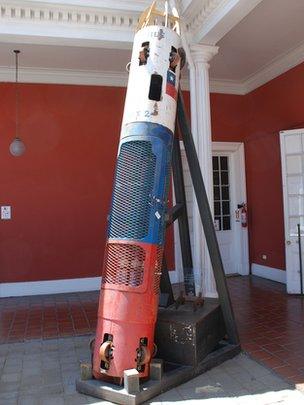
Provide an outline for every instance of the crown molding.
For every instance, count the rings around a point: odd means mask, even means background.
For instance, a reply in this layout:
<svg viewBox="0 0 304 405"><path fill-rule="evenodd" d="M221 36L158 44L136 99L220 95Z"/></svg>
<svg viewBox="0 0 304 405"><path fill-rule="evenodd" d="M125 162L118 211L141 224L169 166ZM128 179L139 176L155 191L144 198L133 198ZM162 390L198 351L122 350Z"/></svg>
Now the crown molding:
<svg viewBox="0 0 304 405"><path fill-rule="evenodd" d="M117 87L127 87L128 76L127 72L109 71L95 71L81 70L59 69L35 68L21 67L19 70L19 82L28 83L60 84L75 85L110 86ZM219 80L210 80L210 91L214 93L240 94L244 94L244 89L237 81ZM15 69L7 67L0 67L0 82L15 82ZM184 90L189 90L189 79L186 77L181 79L181 88Z"/></svg>
<svg viewBox="0 0 304 405"><path fill-rule="evenodd" d="M127 72L109 71L69 70L71 69L59 69L37 68L21 67L19 70L19 78L20 82L25 83L63 84L72 85L81 85L104 86L123 87L127 87L128 76ZM214 93L240 94L244 94L244 89L237 81L219 80L210 80L210 91ZM15 82L15 69L12 67L0 67L0 82ZM181 88L184 90L189 90L189 79L186 77L181 79Z"/></svg>
<svg viewBox="0 0 304 405"><path fill-rule="evenodd" d="M246 94L265 84L271 80L286 72L296 66L304 62L304 42L295 48L288 52L283 54L276 58L253 74L246 78L246 79L243 83L245 90L245 94Z"/></svg>
<svg viewBox="0 0 304 405"><path fill-rule="evenodd" d="M60 84L83 85L105 86L126 87L128 78L127 72L78 70L40 68L20 67L20 81L26 83L39 83ZM243 81L219 79L210 78L210 91L213 93L244 95L252 91L301 63L304 62L304 43L290 52L274 60L263 68ZM15 78L14 73L14 68L4 67L0 67L0 82L14 82ZM186 77L181 80L182 89L189 90L189 79Z"/></svg>
<svg viewBox="0 0 304 405"><path fill-rule="evenodd" d="M23 83L33 83L56 84L81 85L106 86L123 87L127 86L127 78L128 80L127 72L103 71L76 70L66 69L33 68L27 67L23 67L19 69L19 81ZM0 82L14 82L14 68L4 67L0 67Z"/></svg>
<svg viewBox="0 0 304 405"><path fill-rule="evenodd" d="M75 6L85 8L108 9L126 10L129 11L131 10L141 12L151 4L151 0L115 0L115 2L112 0L23 0L23 3L28 3L34 6L49 5L66 6L73 7Z"/></svg>
<svg viewBox="0 0 304 405"><path fill-rule="evenodd" d="M88 46L91 46L90 41L94 40L103 42L102 47L107 46L103 44L108 41L113 43L120 42L131 45L140 14L149 5L150 0L131 1L123 0L114 1L108 0L88 0L85 4L79 0L42 0L38 1L32 0L0 0L0 37L7 41L17 41L24 36L36 43L52 43L50 39L63 39L66 45L67 38L71 40L88 41ZM188 6L183 18L188 36L195 42L193 35L194 31L201 28L216 8L224 1L232 2L236 0L193 0L187 2ZM183 1L178 2L181 6Z"/></svg>
<svg viewBox="0 0 304 405"><path fill-rule="evenodd" d="M210 84L212 92L221 93L245 95L251 92L272 80L298 65L304 62L304 42L292 50L279 56L247 78L239 81L235 80L215 79L211 79Z"/></svg>
<svg viewBox="0 0 304 405"><path fill-rule="evenodd" d="M59 44L78 46L114 47L120 49L122 43L123 49L131 47L140 12L136 11L90 7L82 7L75 5L58 4L30 1L12 0L10 1L0 1L0 35L1 41L10 42L21 42L45 44Z"/></svg>
<svg viewBox="0 0 304 405"><path fill-rule="evenodd" d="M122 87L126 87L128 80L128 72L108 71L97 71L81 70L59 69L36 68L23 67L19 69L19 81L23 83L33 83L56 84L79 85L105 86ZM0 82L15 82L15 68L5 67L0 67ZM184 90L189 90L189 83L187 78L181 79L181 85Z"/></svg>
<svg viewBox="0 0 304 405"><path fill-rule="evenodd" d="M240 95L245 95L246 91L245 87L243 83L235 80L214 79L210 79L210 92L213 93L229 94Z"/></svg>

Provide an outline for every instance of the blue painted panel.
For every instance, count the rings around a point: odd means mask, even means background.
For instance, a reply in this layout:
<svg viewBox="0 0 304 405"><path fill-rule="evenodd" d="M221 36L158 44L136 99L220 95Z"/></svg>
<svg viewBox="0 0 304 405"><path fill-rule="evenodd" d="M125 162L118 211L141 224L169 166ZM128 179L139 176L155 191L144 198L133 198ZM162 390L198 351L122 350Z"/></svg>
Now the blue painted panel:
<svg viewBox="0 0 304 405"><path fill-rule="evenodd" d="M112 239L123 239L132 240L155 244L163 244L165 225L165 215L167 207L168 191L173 136L171 132L163 126L151 123L136 123L127 125L128 136L122 138L119 147L119 152L117 161L113 194L108 233L108 237Z"/></svg>

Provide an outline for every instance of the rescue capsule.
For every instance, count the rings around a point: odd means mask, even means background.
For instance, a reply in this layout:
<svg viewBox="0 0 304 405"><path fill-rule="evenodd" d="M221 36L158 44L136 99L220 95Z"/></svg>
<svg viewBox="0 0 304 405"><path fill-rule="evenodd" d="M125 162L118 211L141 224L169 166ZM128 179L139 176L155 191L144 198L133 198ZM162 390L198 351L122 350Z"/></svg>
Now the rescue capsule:
<svg viewBox="0 0 304 405"><path fill-rule="evenodd" d="M154 346L154 332L157 314L165 228L165 215L167 207L171 159L181 59L179 50L181 46L178 18L157 10L154 2L150 8L141 16L138 29L134 41L116 168L103 267L96 336L93 351L93 374L96 379L103 379L118 383L122 382L124 370L136 368L142 378L149 377L149 366Z"/></svg>

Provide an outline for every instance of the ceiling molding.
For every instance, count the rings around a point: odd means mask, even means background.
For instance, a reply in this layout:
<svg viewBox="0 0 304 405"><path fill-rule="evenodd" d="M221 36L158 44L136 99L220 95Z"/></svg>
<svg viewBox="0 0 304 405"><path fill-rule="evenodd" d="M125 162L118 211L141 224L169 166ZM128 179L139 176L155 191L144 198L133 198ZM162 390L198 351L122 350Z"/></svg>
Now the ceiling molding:
<svg viewBox="0 0 304 405"><path fill-rule="evenodd" d="M286 72L296 66L304 62L304 42L292 50L274 59L269 63L242 82L245 89L245 94L248 93L265 84L271 80Z"/></svg>
<svg viewBox="0 0 304 405"><path fill-rule="evenodd" d="M151 4L151 0L115 0L115 2L112 0L23 0L23 3L28 3L32 5L43 5L52 3L53 5L62 6L67 6L72 7L76 6L84 8L91 7L89 8L104 9L109 9L126 10L130 11L131 10L141 12Z"/></svg>
<svg viewBox="0 0 304 405"><path fill-rule="evenodd" d="M292 50L274 59L269 63L244 80L236 81L238 80L211 79L210 83L212 92L221 93L245 95L258 88L298 65L304 62L304 42Z"/></svg>
<svg viewBox="0 0 304 405"><path fill-rule="evenodd" d="M17 42L24 36L28 41L32 39L33 43L50 44L52 38L63 38L66 45L68 39L81 41L82 46L86 39L89 46L97 46L89 43L94 40L103 42L101 46L105 47L107 41L114 43L123 43L124 47L132 45L134 34L140 14L149 5L150 0L135 1L119 0L114 2L109 0L89 0L85 6L80 0L56 0L51 1L19 0L0 0L0 39L9 40ZM213 21L212 13L221 3L232 3L239 0L194 0L188 1L183 17L188 35L194 44L194 33L204 25L206 21ZM213 26L219 21L215 17Z"/></svg>
<svg viewBox="0 0 304 405"><path fill-rule="evenodd" d="M20 70L20 81L27 83L41 83L60 84L83 85L92 85L122 87L127 86L127 73L114 71L100 71L80 70L58 69L21 67ZM210 79L210 91L213 93L244 95L252 91L301 63L304 62L304 43L288 53L281 56L281 58L277 58L254 74L242 81L233 80L215 79ZM14 68L4 67L0 67L0 82L14 82L15 78L14 73ZM187 78L181 80L182 89L189 90L189 82Z"/></svg>
<svg viewBox="0 0 304 405"><path fill-rule="evenodd" d="M120 43L124 44L124 48L131 46L138 21L139 12L135 11L82 7L76 5L70 6L62 4L55 4L31 1L12 0L10 1L0 1L0 38L6 42L11 41L21 41L24 36L28 42L46 44L52 43L55 39L58 45L62 40L66 46L70 41L72 45L77 46L77 40L82 46L87 42L89 46L106 47L107 42L116 48L120 47Z"/></svg>
<svg viewBox="0 0 304 405"><path fill-rule="evenodd" d="M210 92L213 93L231 94L238 95L244 95L246 94L246 90L244 84L241 82L233 80L225 80L211 79L210 82Z"/></svg>
<svg viewBox="0 0 304 405"><path fill-rule="evenodd" d="M105 72L97 71L80 70L60 69L38 68L26 68L24 67L19 69L19 81L23 83L34 83L57 84L84 85L104 86L125 87L127 84L127 73L109 71ZM14 82L14 68L0 67L0 82Z"/></svg>
<svg viewBox="0 0 304 405"><path fill-rule="evenodd" d="M28 83L60 84L75 85L110 86L117 87L127 87L128 76L127 72L107 71L72 70L68 69L30 68L26 67L21 67L19 70L19 82ZM210 91L214 93L239 94L244 94L244 87L235 81L219 80L210 80ZM15 82L15 67L0 67L0 82ZM189 79L186 77L181 79L181 88L184 90L189 90Z"/></svg>
<svg viewBox="0 0 304 405"><path fill-rule="evenodd" d="M34 68L27 68L23 67L19 69L19 80L23 83L33 83L56 84L79 85L105 86L122 87L127 87L128 76L127 72L78 70L62 69ZM0 82L15 82L15 68L11 67L0 67ZM181 87L185 90L189 90L189 83L187 78L181 80Z"/></svg>

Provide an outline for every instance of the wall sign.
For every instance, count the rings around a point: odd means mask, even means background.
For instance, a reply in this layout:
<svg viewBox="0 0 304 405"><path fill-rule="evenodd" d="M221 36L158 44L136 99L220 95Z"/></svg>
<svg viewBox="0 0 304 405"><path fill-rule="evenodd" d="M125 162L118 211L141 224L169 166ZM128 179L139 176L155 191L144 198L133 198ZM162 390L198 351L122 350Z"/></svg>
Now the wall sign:
<svg viewBox="0 0 304 405"><path fill-rule="evenodd" d="M11 218L11 206L1 206L1 220L10 220Z"/></svg>

